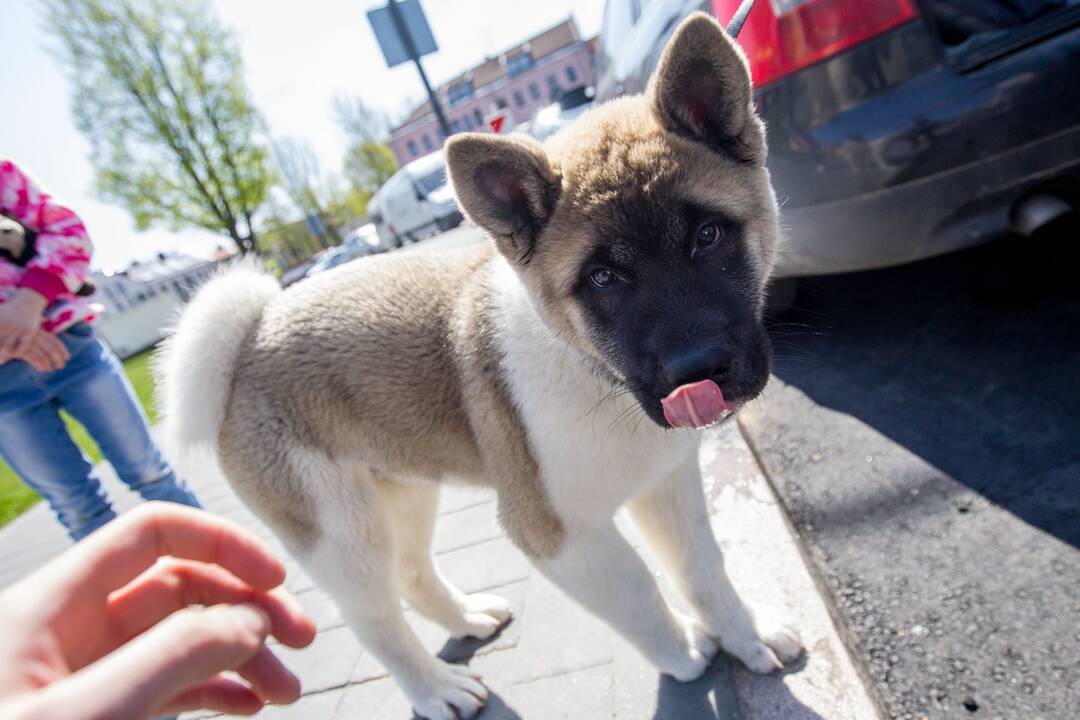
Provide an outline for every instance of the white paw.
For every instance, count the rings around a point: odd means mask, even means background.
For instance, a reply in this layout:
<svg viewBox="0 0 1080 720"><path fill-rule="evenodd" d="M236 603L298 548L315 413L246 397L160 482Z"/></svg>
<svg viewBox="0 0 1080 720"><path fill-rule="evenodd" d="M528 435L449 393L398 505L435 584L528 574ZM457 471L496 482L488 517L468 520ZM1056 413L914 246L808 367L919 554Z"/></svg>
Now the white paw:
<svg viewBox="0 0 1080 720"><path fill-rule="evenodd" d="M510 604L503 598L492 594L477 593L466 597L466 610L460 627L454 628L452 634L454 638L472 637L480 639L487 639L496 633L499 629L511 616Z"/></svg>
<svg viewBox="0 0 1080 720"><path fill-rule="evenodd" d="M688 682L703 676L719 649L717 643L708 634L702 625L688 616L676 615L682 630L682 641L674 651L668 653L659 665L660 670L681 682Z"/></svg>
<svg viewBox="0 0 1080 720"><path fill-rule="evenodd" d="M466 666L439 662L438 672L426 689L412 693L406 692L415 712L418 716L427 720L465 720L475 717L483 707L488 697L488 690L479 680L479 673Z"/></svg>
<svg viewBox="0 0 1080 720"><path fill-rule="evenodd" d="M722 638L721 644L725 651L739 659L747 668L756 673L766 674L782 669L784 664L796 660L802 653L801 643L795 632L783 626L771 626L766 632L749 634L742 637L733 637L729 640Z"/></svg>
<svg viewBox="0 0 1080 720"><path fill-rule="evenodd" d="M784 625L776 625L774 626L767 626L761 634L762 639L774 652L782 663L787 664L793 662L803 654L803 648L800 639L794 630Z"/></svg>

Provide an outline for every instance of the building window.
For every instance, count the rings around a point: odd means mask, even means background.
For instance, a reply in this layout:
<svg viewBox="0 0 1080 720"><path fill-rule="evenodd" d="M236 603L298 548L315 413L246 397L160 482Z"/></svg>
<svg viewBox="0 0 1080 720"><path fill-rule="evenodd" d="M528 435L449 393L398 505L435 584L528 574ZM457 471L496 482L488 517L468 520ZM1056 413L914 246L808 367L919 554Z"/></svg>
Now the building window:
<svg viewBox="0 0 1080 720"><path fill-rule="evenodd" d="M449 87L447 91L449 105L453 105L461 101L472 97L474 93L474 89L472 81L465 81Z"/></svg>
<svg viewBox="0 0 1080 720"><path fill-rule="evenodd" d="M541 98L541 94L539 86L535 82L531 82L528 87L530 95L534 100L538 100Z"/></svg>
<svg viewBox="0 0 1080 720"><path fill-rule="evenodd" d="M482 127L483 123L483 116L480 110L478 108L474 110L474 117L477 125Z"/></svg>
<svg viewBox="0 0 1080 720"><path fill-rule="evenodd" d="M525 104L525 100L524 96L520 90L513 90L513 96L514 102L517 107L523 107Z"/></svg>
<svg viewBox="0 0 1080 720"><path fill-rule="evenodd" d="M505 98L500 97L495 99L495 105L497 109L504 109L508 107L508 104Z"/></svg>
<svg viewBox="0 0 1080 720"><path fill-rule="evenodd" d="M429 151L429 152L433 150L433 143L429 134L424 134L422 137L422 141L425 151Z"/></svg>
<svg viewBox="0 0 1080 720"><path fill-rule="evenodd" d="M532 68L533 64L533 58L529 53L523 52L512 57L508 58L506 68L509 75L513 77Z"/></svg>
<svg viewBox="0 0 1080 720"><path fill-rule="evenodd" d="M411 139L407 141L407 145L410 156L415 157L418 155L418 149L415 141Z"/></svg>
<svg viewBox="0 0 1080 720"><path fill-rule="evenodd" d="M577 82L577 74L576 69L572 66L566 66L566 74L568 81L572 84Z"/></svg>
<svg viewBox="0 0 1080 720"><path fill-rule="evenodd" d="M472 130L474 125L473 121L472 116L467 113L463 117L463 123L466 130Z"/></svg>
<svg viewBox="0 0 1080 720"><path fill-rule="evenodd" d="M461 122L457 119L453 119L451 122L451 130L453 133L457 133L461 131Z"/></svg>
<svg viewBox="0 0 1080 720"><path fill-rule="evenodd" d="M554 74L549 74L546 78L551 99L555 101L561 93L561 90L557 80Z"/></svg>

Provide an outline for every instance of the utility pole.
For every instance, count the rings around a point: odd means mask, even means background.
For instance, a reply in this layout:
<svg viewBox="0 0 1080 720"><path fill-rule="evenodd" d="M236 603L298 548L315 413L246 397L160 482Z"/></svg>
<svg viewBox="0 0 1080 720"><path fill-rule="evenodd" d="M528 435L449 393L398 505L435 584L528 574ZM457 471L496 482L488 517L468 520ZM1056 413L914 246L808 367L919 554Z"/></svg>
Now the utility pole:
<svg viewBox="0 0 1080 720"><path fill-rule="evenodd" d="M400 9L397 0L388 0L387 6L394 25L407 53L416 66L428 96L444 138L449 138L451 134L451 129L435 92L432 88L422 65L420 57L406 25Z"/></svg>

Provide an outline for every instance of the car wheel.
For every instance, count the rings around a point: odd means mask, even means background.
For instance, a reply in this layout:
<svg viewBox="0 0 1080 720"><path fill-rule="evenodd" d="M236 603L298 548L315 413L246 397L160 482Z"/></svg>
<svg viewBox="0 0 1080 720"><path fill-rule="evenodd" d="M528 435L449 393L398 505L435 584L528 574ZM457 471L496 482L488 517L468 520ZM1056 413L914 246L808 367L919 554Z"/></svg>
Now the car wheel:
<svg viewBox="0 0 1080 720"><path fill-rule="evenodd" d="M771 281L766 293L765 314L766 318L775 318L792 308L798 289L798 278L778 278Z"/></svg>

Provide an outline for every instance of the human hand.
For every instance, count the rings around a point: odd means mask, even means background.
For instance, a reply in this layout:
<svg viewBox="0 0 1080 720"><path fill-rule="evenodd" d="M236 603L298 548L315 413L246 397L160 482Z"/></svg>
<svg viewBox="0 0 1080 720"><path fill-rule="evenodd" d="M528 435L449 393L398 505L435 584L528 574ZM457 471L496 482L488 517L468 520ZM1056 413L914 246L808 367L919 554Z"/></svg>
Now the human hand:
<svg viewBox="0 0 1080 720"><path fill-rule="evenodd" d="M282 588L285 568L258 539L235 524L202 511L166 503L147 503L103 527L33 574L0 593L0 717L13 720L86 720L101 718L143 719L201 708L233 714L254 714L266 703L292 703L300 694L299 682L264 643L271 634L287 647L305 647L314 639L314 624ZM239 677L221 674L233 670Z"/></svg>
<svg viewBox="0 0 1080 720"><path fill-rule="evenodd" d="M37 292L27 288L18 288L11 300L0 304L0 364L14 358L23 358L35 335L39 332L43 313L47 306L47 299Z"/></svg>
<svg viewBox="0 0 1080 720"><path fill-rule="evenodd" d="M13 359L22 359L39 372L48 372L62 369L70 358L70 354L63 342L51 333L44 330L37 330L32 336L24 352Z"/></svg>

